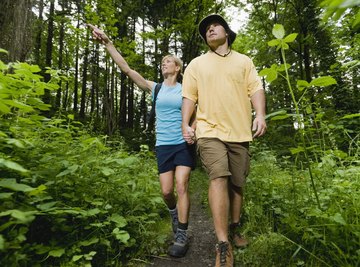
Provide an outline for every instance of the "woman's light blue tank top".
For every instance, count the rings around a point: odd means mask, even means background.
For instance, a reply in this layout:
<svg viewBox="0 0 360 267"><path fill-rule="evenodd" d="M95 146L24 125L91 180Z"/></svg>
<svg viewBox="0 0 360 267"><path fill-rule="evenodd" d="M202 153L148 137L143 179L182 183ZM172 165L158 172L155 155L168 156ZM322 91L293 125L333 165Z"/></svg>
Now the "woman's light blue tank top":
<svg viewBox="0 0 360 267"><path fill-rule="evenodd" d="M156 146L165 145L173 145L180 144L185 142L182 135L182 128L181 130L182 118L181 110L182 102L182 87L180 83L178 83L174 86L168 87L163 83L157 97L155 110L156 112ZM157 84L154 84L152 92L152 98L154 98L154 89Z"/></svg>

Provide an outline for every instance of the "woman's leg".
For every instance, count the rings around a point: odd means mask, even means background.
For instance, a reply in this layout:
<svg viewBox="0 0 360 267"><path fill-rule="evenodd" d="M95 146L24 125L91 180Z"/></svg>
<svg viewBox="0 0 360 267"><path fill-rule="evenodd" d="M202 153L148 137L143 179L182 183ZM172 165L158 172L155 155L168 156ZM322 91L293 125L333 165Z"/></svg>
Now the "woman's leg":
<svg viewBox="0 0 360 267"><path fill-rule="evenodd" d="M176 183L176 188L178 197L178 201L177 205L178 207L179 221L181 223L188 224L190 206L189 187L189 180L190 176L191 168L186 166L177 166L175 171Z"/></svg>
<svg viewBox="0 0 360 267"><path fill-rule="evenodd" d="M174 171L167 171L169 172L161 173L159 178L162 194L164 201L169 209L174 209L176 206L176 198L174 192Z"/></svg>

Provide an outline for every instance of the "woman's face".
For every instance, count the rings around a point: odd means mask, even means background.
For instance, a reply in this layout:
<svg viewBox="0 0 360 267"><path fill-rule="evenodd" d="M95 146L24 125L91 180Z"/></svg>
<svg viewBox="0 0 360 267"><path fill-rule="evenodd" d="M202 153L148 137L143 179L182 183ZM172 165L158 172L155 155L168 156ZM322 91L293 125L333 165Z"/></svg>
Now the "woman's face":
<svg viewBox="0 0 360 267"><path fill-rule="evenodd" d="M177 65L174 58L170 56L166 56L168 57L164 57L161 64L161 70L163 75L175 74L179 72L180 71L180 67L178 66Z"/></svg>

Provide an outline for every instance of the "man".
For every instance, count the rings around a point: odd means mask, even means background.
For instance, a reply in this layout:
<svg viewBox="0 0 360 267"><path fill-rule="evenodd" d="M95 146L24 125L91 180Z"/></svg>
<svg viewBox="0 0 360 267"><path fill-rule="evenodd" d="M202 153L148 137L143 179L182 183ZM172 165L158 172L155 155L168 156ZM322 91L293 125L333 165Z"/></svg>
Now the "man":
<svg viewBox="0 0 360 267"><path fill-rule="evenodd" d="M263 88L252 60L246 56L231 50L231 45L237 36L229 27L226 21L220 15L214 14L206 17L199 23L199 33L210 49L207 53L192 60L185 71L183 82L182 127L184 139L189 143L194 143L195 133L189 125L190 119L197 103L197 121L196 136L199 153L203 164L209 176L209 189L208 196L218 242L216 246L216 266L233 266L233 259L232 248L228 236L228 231L230 227L230 239L235 247L245 247L248 242L239 234L240 219L243 196L243 189L250 165L249 142L255 137L262 136L266 132L265 111L265 96ZM255 117L252 123L252 105L255 111ZM228 223L229 213L231 222L229 228Z"/></svg>

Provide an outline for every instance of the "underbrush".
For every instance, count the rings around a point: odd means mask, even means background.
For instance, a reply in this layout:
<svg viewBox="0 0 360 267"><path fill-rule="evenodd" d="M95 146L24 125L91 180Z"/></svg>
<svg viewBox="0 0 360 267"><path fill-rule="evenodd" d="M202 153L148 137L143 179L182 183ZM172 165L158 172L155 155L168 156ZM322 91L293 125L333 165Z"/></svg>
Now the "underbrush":
<svg viewBox="0 0 360 267"><path fill-rule="evenodd" d="M147 255L157 253L168 236L158 229L163 226L162 221L168 213L161 197L154 155L146 146L142 146L140 152L130 153L124 149L125 145L122 141L109 140L107 136L90 136L79 122L75 121L73 115L58 115L52 119L41 115L50 108L40 98L44 93L44 89L57 90L56 73L49 83L42 82L38 67L22 63L13 63L11 71L0 61L0 116L0 266L121 266L127 264L130 259L143 258Z"/></svg>
<svg viewBox="0 0 360 267"><path fill-rule="evenodd" d="M236 260L247 266L360 266L360 226L359 222L360 214L360 167L355 165L345 167L336 163L335 157L328 155L323 157L320 163L313 164L321 208L319 208L315 199L307 172L297 169L289 164L287 168L280 168L274 155L268 151L257 153L252 162L252 169L247 183L244 214L245 225L243 230L250 239L252 244L246 249L236 251Z"/></svg>

